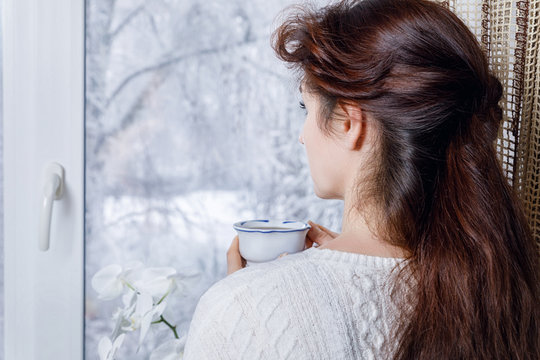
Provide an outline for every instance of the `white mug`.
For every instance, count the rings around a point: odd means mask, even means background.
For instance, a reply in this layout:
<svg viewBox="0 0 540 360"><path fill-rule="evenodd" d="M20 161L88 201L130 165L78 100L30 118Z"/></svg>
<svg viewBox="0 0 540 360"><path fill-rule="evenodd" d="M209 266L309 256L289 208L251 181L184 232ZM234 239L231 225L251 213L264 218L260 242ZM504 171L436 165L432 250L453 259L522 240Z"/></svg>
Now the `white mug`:
<svg viewBox="0 0 540 360"><path fill-rule="evenodd" d="M239 250L242 257L246 260L247 266L257 263L272 261L284 253L292 254L303 250L305 246L305 237L311 226L304 222L292 220L249 220L237 222L232 226L237 231L239 238Z"/></svg>

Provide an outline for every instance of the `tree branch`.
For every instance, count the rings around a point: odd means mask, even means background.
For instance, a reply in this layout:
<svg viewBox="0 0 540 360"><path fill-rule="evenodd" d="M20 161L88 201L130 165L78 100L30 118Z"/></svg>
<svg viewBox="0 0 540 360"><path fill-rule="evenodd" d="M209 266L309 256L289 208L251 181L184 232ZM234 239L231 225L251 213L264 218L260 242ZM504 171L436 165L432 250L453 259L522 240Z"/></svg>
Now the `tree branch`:
<svg viewBox="0 0 540 360"><path fill-rule="evenodd" d="M111 94L106 102L105 107L107 108L118 95L131 81L144 74L170 66L186 59L201 55L206 55L220 53L249 43L253 43L257 41L257 38L252 40L244 41L216 48L203 50L196 52L185 54L167 59L164 60L154 65L148 66L138 70L126 77L116 88Z"/></svg>
<svg viewBox="0 0 540 360"><path fill-rule="evenodd" d="M120 24L114 30L110 32L110 39L114 38L126 25L130 23L132 19L142 11L145 7L144 5L140 5L140 6L132 10Z"/></svg>

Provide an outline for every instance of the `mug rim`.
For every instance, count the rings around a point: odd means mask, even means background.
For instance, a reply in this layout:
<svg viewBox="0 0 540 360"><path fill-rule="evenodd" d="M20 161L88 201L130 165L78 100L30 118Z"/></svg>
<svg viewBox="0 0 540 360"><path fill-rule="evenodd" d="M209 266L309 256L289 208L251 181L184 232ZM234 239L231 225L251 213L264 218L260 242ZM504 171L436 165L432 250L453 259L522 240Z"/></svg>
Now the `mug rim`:
<svg viewBox="0 0 540 360"><path fill-rule="evenodd" d="M285 233L303 231L311 228L311 226L305 222L296 220L283 220L261 219L255 219L253 220L246 220L237 222L233 224L233 228L238 231L245 232L273 233L274 232ZM268 230L253 228L249 228L244 226L244 224L254 222L258 222L267 223L272 222L282 223L280 224L298 223L304 225L300 228L288 229L278 229Z"/></svg>

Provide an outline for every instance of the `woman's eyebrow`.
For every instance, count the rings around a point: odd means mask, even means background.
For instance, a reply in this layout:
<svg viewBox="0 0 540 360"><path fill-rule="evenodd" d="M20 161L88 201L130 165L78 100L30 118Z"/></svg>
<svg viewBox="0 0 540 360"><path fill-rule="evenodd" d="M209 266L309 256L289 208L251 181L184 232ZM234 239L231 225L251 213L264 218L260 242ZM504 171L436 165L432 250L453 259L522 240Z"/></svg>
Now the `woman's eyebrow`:
<svg viewBox="0 0 540 360"><path fill-rule="evenodd" d="M301 85L300 83L299 88L300 93L302 93L302 83Z"/></svg>

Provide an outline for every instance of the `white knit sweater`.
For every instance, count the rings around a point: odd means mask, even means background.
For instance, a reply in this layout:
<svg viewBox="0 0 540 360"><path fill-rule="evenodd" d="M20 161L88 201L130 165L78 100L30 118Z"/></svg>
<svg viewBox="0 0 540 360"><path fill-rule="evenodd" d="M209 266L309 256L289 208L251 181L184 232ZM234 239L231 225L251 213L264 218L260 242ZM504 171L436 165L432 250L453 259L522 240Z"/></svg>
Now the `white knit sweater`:
<svg viewBox="0 0 540 360"><path fill-rule="evenodd" d="M196 360L243 359L247 360L274 359L314 360L319 359L339 360L358 359L388 359L395 346L395 340L391 335L392 325L398 313L397 306L389 294L394 273L390 271L405 264L401 259L377 257L335 250L312 247L302 252L288 255L270 262L253 265L238 271L219 281L203 294L193 316L184 351L184 360Z"/></svg>

